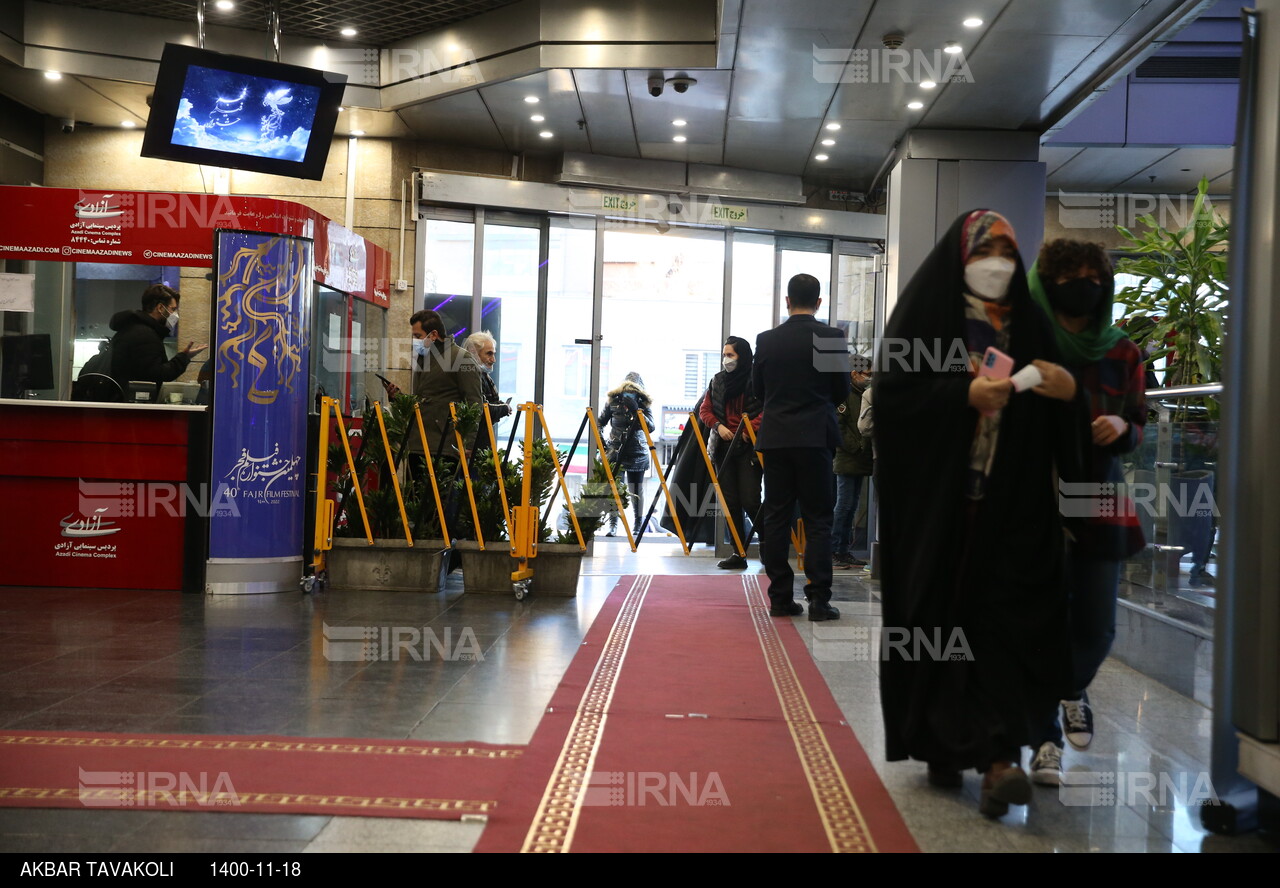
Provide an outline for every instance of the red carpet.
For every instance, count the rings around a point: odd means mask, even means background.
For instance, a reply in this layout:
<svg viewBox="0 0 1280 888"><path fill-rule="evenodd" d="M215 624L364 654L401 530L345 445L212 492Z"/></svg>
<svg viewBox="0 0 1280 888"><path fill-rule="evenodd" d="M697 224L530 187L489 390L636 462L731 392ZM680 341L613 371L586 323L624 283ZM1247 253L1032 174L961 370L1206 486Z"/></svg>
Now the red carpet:
<svg viewBox="0 0 1280 888"><path fill-rule="evenodd" d="M286 813L448 819L492 813L500 790L511 777L522 756L523 747L379 740L330 740L295 737L154 735L0 731L0 806Z"/></svg>
<svg viewBox="0 0 1280 888"><path fill-rule="evenodd" d="M755 575L742 577L644 577L624 579L610 596L571 665L480 842L477 851L610 852L644 851L745 852L916 851L914 842L826 686L791 620L772 619Z"/></svg>

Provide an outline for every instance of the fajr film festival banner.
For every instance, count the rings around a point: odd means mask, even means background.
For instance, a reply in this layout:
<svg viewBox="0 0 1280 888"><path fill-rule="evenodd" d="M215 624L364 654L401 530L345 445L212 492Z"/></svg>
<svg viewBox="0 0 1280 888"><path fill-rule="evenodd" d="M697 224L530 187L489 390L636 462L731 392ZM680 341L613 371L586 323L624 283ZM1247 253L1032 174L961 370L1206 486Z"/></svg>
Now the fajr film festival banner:
<svg viewBox="0 0 1280 888"><path fill-rule="evenodd" d="M297 559L303 550L309 375L310 290L313 277L312 241L301 238L237 231L215 232L215 343L210 358L214 371L213 425L211 483L227 485L225 495L237 505L234 510L219 510L210 516L210 559Z"/></svg>

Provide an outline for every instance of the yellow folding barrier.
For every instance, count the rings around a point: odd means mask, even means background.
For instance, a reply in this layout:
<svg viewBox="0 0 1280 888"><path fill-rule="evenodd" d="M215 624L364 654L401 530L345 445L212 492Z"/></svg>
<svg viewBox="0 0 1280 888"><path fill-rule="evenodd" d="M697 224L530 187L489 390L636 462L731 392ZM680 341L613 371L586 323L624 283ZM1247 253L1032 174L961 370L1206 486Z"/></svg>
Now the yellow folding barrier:
<svg viewBox="0 0 1280 888"><path fill-rule="evenodd" d="M313 545L312 576L303 579L303 588L310 592L317 578L323 578L327 566L325 553L332 549L335 516L335 503L327 497L329 419L331 411L335 417L353 487L369 545L373 545L373 538L364 504L360 483L340 410L336 399L325 396L321 398L321 407L318 439L315 514Z"/></svg>
<svg viewBox="0 0 1280 888"><path fill-rule="evenodd" d="M383 444L394 491L399 509L405 536L408 547L413 548L412 530L410 526L405 508L393 455L386 430L382 409L380 402L374 401L375 413Z"/></svg>
<svg viewBox="0 0 1280 888"><path fill-rule="evenodd" d="M632 551L635 552L637 547L618 490L602 439L592 408L588 407L586 411L602 462L604 466L614 499Z"/></svg>
<svg viewBox="0 0 1280 888"><path fill-rule="evenodd" d="M468 465L467 450L458 427L457 415L455 403L451 402L449 406L450 413L453 424L458 454L463 472L467 492L471 507L478 546L481 551L485 551L485 546L479 520L478 511ZM498 478L500 486L502 478L499 470Z"/></svg>
<svg viewBox="0 0 1280 888"><path fill-rule="evenodd" d="M420 402L414 402L414 417L420 437L441 529L441 537L448 544L451 539L449 533L444 509L438 485L438 480L434 468L434 461L428 443L420 408Z"/></svg>
<svg viewBox="0 0 1280 888"><path fill-rule="evenodd" d="M685 555L690 555L690 548L684 535L679 517L664 474L660 469L662 464L657 455L656 449L642 411L637 410L636 415L644 434L650 452L651 464L658 468L654 471L657 475L667 503L670 514L676 526L676 532L681 544Z"/></svg>
<svg viewBox="0 0 1280 888"><path fill-rule="evenodd" d="M700 433L696 437L719 502L734 541L737 554L745 558L746 552L742 541L738 534L735 524L729 517L729 511L705 442ZM699 429L698 419L692 411L689 416L695 430ZM745 424L750 427L750 421Z"/></svg>

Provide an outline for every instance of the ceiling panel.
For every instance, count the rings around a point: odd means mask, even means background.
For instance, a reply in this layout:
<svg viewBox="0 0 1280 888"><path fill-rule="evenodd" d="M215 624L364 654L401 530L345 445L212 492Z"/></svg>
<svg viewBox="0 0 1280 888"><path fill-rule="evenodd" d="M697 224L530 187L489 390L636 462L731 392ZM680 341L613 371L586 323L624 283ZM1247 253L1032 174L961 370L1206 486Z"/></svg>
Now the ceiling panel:
<svg viewBox="0 0 1280 888"><path fill-rule="evenodd" d="M639 157L639 149L632 119L631 108L624 71L608 69L579 69L572 72L586 123L591 152L618 157Z"/></svg>
<svg viewBox="0 0 1280 888"><path fill-rule="evenodd" d="M732 72L703 70L688 72L697 82L684 93L677 93L668 83L659 97L650 96L648 85L649 71L628 70L626 76L630 105L642 157L653 159L687 159L692 162L719 164L723 162L726 113ZM676 119L687 120L687 126L678 129L671 122ZM673 141L675 135L684 135L687 141L679 144Z"/></svg>
<svg viewBox="0 0 1280 888"><path fill-rule="evenodd" d="M1172 153L1169 148L1117 148L1103 147L1084 150L1048 177L1048 190L1089 191L1114 191L1119 184L1139 174L1142 170Z"/></svg>
<svg viewBox="0 0 1280 888"><path fill-rule="evenodd" d="M509 150L478 92L466 91L426 103L400 109L397 113L419 139L439 141L451 144L466 144L488 149Z"/></svg>
<svg viewBox="0 0 1280 888"><path fill-rule="evenodd" d="M1233 148L1180 148L1117 185L1117 190L1127 192L1150 193L1179 193L1194 192L1202 175L1214 182L1232 170L1234 156Z"/></svg>
<svg viewBox="0 0 1280 888"><path fill-rule="evenodd" d="M478 91L511 151L589 151L589 145L582 111L570 72L566 70L551 70L481 87ZM548 139L540 138L540 132L550 132L554 135ZM530 120L533 115L543 116L545 120L537 122ZM537 104L528 103L525 98L538 98Z"/></svg>

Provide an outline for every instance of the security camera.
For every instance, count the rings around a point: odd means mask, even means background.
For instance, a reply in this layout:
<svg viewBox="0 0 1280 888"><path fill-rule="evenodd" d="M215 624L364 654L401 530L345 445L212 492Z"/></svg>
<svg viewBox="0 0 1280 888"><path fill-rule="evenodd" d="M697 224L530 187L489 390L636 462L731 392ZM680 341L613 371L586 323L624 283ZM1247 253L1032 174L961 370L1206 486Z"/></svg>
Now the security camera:
<svg viewBox="0 0 1280 888"><path fill-rule="evenodd" d="M679 200L673 198L668 200L667 208L670 214L675 215L679 215L684 209Z"/></svg>
<svg viewBox="0 0 1280 888"><path fill-rule="evenodd" d="M76 124L74 119L68 118L63 118L58 120L63 134L70 134L74 132Z"/></svg>
<svg viewBox="0 0 1280 888"><path fill-rule="evenodd" d="M661 75L656 75L648 77L648 87L650 95L654 97L658 97L662 95L665 81Z"/></svg>
<svg viewBox="0 0 1280 888"><path fill-rule="evenodd" d="M695 79L685 76L672 77L668 82L676 92L681 94L686 93L691 86L697 83Z"/></svg>

